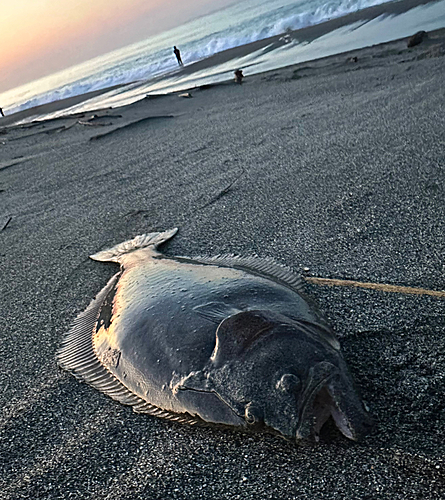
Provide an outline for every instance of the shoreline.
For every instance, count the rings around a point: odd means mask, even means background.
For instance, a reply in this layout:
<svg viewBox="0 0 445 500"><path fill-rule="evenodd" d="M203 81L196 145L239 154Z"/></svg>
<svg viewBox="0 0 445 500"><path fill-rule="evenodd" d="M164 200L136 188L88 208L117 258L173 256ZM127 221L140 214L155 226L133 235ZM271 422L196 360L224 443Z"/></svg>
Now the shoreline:
<svg viewBox="0 0 445 500"><path fill-rule="evenodd" d="M376 18L382 15L398 15L419 6L430 4L432 0L396 0L374 6L340 17L329 20L319 24L302 28L298 30L292 30L267 38L229 49L192 64L179 72L181 74L187 74L245 56L270 45L281 46L286 43L279 41L282 37L288 34L293 38L309 43L318 38L337 29L359 21L368 21Z"/></svg>
<svg viewBox="0 0 445 500"><path fill-rule="evenodd" d="M32 116L35 115L39 116L47 114L69 108L75 105L124 86L129 84L121 84L85 93L44 104L32 107L4 117L0 118L0 128L13 126L17 122Z"/></svg>
<svg viewBox="0 0 445 500"><path fill-rule="evenodd" d="M174 72L174 76L184 76L241 58L271 45L275 48L285 45L283 37L289 34L292 38L308 43L339 28L361 21L369 21L383 15L387 16L398 15L417 7L433 3L440 0L396 0L364 9L315 25L287 32L226 50L184 67L180 70ZM143 80L120 84L56 101L32 107L4 117L0 119L0 128L34 116L40 116L63 110L118 89L133 85L144 86L151 82L161 81L172 76L171 73ZM341 53L345 54L350 51L344 51L328 57L335 57ZM293 66L290 64L282 68ZM311 63L309 59L306 63Z"/></svg>

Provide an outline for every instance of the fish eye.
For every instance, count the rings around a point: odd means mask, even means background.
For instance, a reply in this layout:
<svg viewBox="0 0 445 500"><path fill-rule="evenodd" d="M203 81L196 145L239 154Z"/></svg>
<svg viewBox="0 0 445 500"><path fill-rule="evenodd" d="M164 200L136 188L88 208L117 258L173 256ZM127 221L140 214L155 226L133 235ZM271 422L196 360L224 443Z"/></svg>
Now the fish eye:
<svg viewBox="0 0 445 500"><path fill-rule="evenodd" d="M299 377L294 374L288 373L284 374L276 384L276 389L280 390L284 392L297 392L301 387L301 381Z"/></svg>
<svg viewBox="0 0 445 500"><path fill-rule="evenodd" d="M260 409L250 402L245 408L245 419L247 423L251 425L257 422L259 422L262 418L262 413Z"/></svg>

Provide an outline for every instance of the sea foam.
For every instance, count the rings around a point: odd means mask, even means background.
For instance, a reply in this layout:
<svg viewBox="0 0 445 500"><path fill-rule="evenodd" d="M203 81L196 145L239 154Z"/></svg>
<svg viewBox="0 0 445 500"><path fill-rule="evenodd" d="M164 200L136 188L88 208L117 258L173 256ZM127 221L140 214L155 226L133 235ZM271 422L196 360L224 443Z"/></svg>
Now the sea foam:
<svg viewBox="0 0 445 500"><path fill-rule="evenodd" d="M227 8L196 20L162 34L113 52L2 94L0 100L3 108L8 114L57 100L75 96L117 85L145 79L171 72L177 68L171 48L174 43L181 47L184 62L188 64L201 60L222 51L293 30L312 25L384 2L376 0L304 0L299 2L294 0L244 0Z"/></svg>

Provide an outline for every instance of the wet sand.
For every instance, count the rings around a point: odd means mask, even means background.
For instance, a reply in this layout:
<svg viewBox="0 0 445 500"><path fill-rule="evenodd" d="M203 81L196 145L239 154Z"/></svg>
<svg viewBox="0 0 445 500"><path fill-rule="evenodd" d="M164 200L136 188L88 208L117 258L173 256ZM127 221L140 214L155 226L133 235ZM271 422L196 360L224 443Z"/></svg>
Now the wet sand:
<svg viewBox="0 0 445 500"><path fill-rule="evenodd" d="M189 74L213 66L219 65L228 61L241 58L266 47L275 48L286 43L283 38L286 34L291 38L307 43L312 41L345 26L351 25L361 21L368 22L380 16L397 16L419 6L431 4L431 0L404 0L400 1L389 2L371 7L315 25L304 28L299 30L289 31L285 34L281 34L223 51L203 60L190 65L187 65L180 71L185 74Z"/></svg>
<svg viewBox="0 0 445 500"><path fill-rule="evenodd" d="M242 86L229 83L192 91L192 99L175 95L146 99L130 106L20 127L1 128L0 140L0 311L1 462L0 499L90 499L251 499L264 498L307 499L440 499L445 497L445 387L444 298L308 282L307 289L327 315L339 337L346 360L375 421L373 432L359 444L345 440L333 426L325 426L320 443L291 443L267 434L250 435L213 428L191 428L135 413L57 369L54 356L64 332L116 270L116 266L90 261L88 255L141 233L179 226L179 233L164 249L170 255L214 255L220 253L271 256L306 276L444 290L444 147L445 105L443 88L445 30L410 50L403 40L247 78Z"/></svg>
<svg viewBox="0 0 445 500"><path fill-rule="evenodd" d="M66 109L69 115L84 110L82 104L90 111L102 107L114 107L136 101L148 94L165 93L180 89L193 88L201 84L203 76L198 77L197 84L193 83L193 76L219 67L224 79L233 71L221 70L222 65L228 64L235 70L239 65L250 74L260 71L250 68L258 63L247 62L247 68L243 66L244 58L262 50L275 54L291 40L297 41L302 48L302 53L314 41L344 28L356 25L352 32L356 32L358 22L362 27L378 19L392 18L399 19L394 25L387 26L386 29L398 30L398 24L403 23L398 16L417 10L417 15L421 16L422 8L438 4L441 0L404 0L384 3L315 25L260 40L226 50L192 64L187 64L176 71L151 78L147 74L147 79L113 86L60 100L11 114L0 120L0 126L8 126L16 122L30 121L48 114L60 116ZM326 56L335 52L342 53L347 45L340 36L331 40L332 49L329 45L323 49L319 48L308 57L304 56L307 60L317 57L324 51ZM370 39L367 34L367 44L379 44L388 35L374 32ZM280 61L279 67L302 61L292 61L291 56L287 56L285 63ZM128 102L121 101L124 93L126 100L130 97L127 92L129 88L136 95ZM351 39L349 43L354 43L364 34L359 31L356 36ZM217 73L208 80L221 81ZM107 95L108 104L103 104L101 97ZM261 72L267 71L273 66L263 68ZM297 51L295 57L301 57ZM171 84L175 88L168 88ZM191 77L189 81L183 80ZM399 36L405 35L399 32Z"/></svg>

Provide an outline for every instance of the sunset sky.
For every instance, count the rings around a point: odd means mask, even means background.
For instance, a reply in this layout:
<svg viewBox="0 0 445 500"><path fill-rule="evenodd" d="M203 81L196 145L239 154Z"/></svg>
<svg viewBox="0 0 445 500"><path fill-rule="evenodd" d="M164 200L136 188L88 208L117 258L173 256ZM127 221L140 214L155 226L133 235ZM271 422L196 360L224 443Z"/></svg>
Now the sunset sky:
<svg viewBox="0 0 445 500"><path fill-rule="evenodd" d="M233 3L235 0L12 0L3 1L1 10L2 22L0 30L0 92L4 91L124 46L144 39L152 35L182 24L186 21Z"/></svg>

